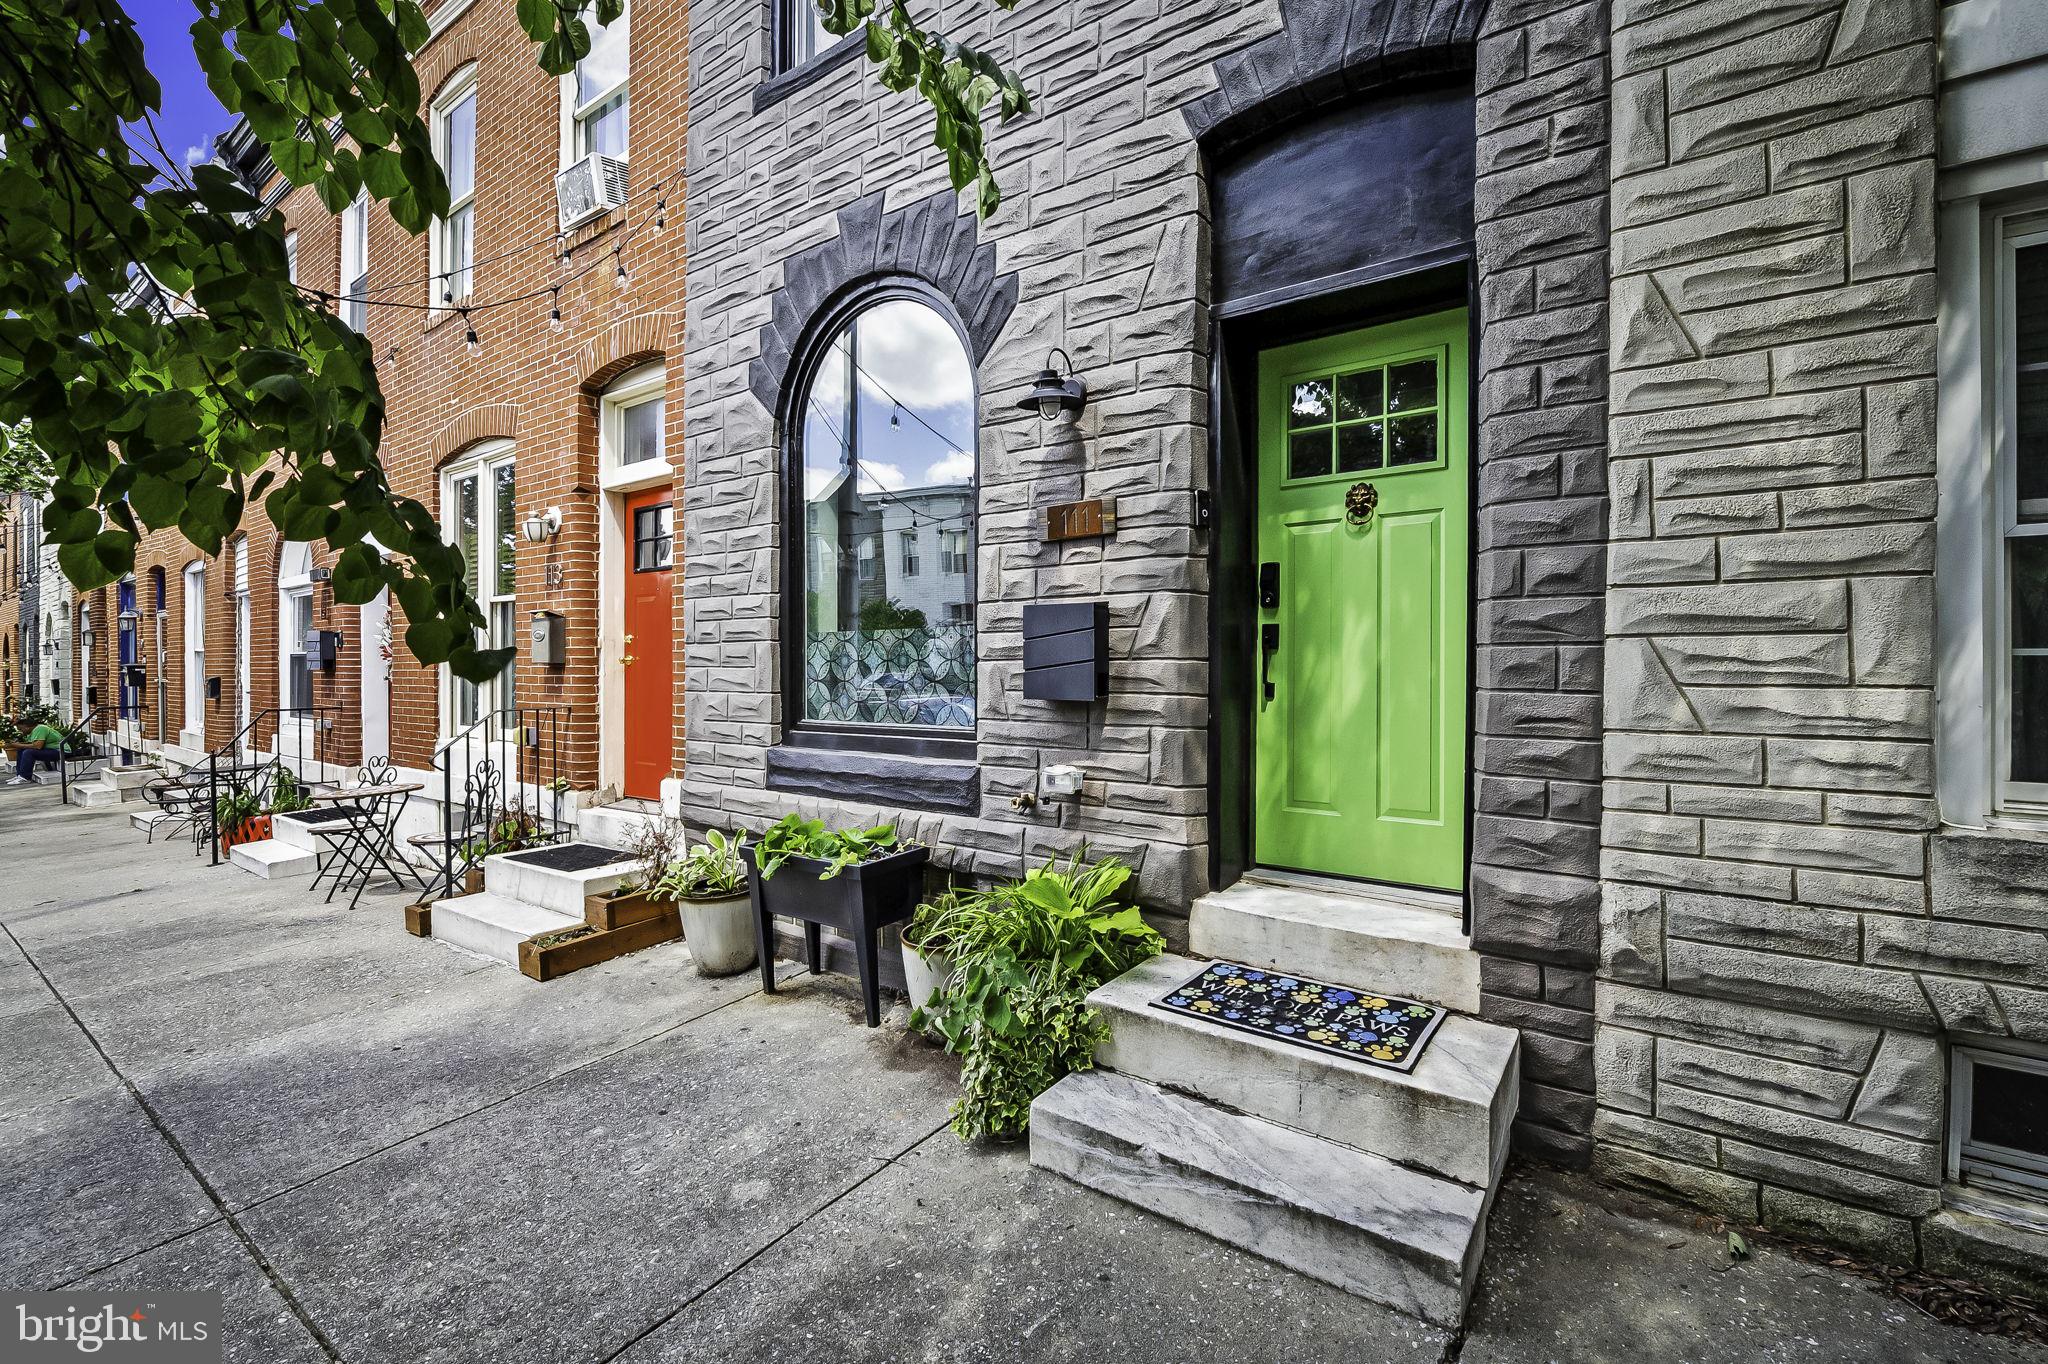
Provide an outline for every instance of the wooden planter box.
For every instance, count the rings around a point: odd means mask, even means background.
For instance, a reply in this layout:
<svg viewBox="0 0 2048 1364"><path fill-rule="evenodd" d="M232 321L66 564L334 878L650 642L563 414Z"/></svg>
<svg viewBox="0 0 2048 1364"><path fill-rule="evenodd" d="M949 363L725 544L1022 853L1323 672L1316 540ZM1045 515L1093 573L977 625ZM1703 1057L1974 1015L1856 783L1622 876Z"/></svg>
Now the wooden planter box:
<svg viewBox="0 0 2048 1364"><path fill-rule="evenodd" d="M599 929L569 939L540 946L532 938L519 944L519 970L532 979L543 981L681 936L680 919L674 905L662 905L659 916L609 930Z"/></svg>
<svg viewBox="0 0 2048 1364"><path fill-rule="evenodd" d="M585 897L585 922L594 928L609 931L654 919L666 913L674 914L674 906L668 902L655 900L645 888L623 889L603 895Z"/></svg>
<svg viewBox="0 0 2048 1364"><path fill-rule="evenodd" d="M423 901L408 905L404 909L406 931L414 936L425 938L431 936L431 917L432 903Z"/></svg>
<svg viewBox="0 0 2048 1364"><path fill-rule="evenodd" d="M742 845L741 855L747 867L763 991L774 994L774 916L793 918L803 922L807 963L813 975L822 971L821 927L832 927L853 941L868 1027L880 1025L878 935L880 928L909 919L922 898L924 871L931 850L915 846L845 869L830 880L819 879L829 864L819 859L792 857L783 862L770 879L760 875L754 842Z"/></svg>

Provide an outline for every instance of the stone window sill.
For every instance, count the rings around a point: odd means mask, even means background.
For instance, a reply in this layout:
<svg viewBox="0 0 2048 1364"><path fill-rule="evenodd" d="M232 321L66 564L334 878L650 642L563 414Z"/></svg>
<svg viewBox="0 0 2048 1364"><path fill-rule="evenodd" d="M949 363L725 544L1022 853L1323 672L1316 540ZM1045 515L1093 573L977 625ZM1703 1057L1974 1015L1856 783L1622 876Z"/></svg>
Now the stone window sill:
<svg viewBox="0 0 2048 1364"><path fill-rule="evenodd" d="M768 750L766 786L772 790L902 808L974 813L980 805L979 765L970 761L784 745Z"/></svg>

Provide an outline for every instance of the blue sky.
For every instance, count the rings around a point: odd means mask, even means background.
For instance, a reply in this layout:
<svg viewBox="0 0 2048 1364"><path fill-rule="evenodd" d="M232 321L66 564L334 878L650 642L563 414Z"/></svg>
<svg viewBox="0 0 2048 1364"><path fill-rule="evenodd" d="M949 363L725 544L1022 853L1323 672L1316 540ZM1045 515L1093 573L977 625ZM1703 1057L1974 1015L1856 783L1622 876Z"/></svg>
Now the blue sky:
<svg viewBox="0 0 2048 1364"><path fill-rule="evenodd" d="M168 152L180 162L210 157L213 137L229 128L232 118L209 91L194 54L189 28L198 15L190 0L147 0L126 6L142 41L146 63L162 88L161 110L155 120Z"/></svg>

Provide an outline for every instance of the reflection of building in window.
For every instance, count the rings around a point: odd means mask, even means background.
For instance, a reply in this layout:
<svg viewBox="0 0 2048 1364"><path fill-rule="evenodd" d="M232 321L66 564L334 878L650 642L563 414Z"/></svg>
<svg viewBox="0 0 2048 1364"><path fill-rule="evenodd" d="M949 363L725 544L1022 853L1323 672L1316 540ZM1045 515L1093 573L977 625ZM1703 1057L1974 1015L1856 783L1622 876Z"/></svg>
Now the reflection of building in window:
<svg viewBox="0 0 2048 1364"><path fill-rule="evenodd" d="M917 531L913 529L899 532L899 542L901 550L900 571L904 578L915 578L919 571L919 548Z"/></svg>

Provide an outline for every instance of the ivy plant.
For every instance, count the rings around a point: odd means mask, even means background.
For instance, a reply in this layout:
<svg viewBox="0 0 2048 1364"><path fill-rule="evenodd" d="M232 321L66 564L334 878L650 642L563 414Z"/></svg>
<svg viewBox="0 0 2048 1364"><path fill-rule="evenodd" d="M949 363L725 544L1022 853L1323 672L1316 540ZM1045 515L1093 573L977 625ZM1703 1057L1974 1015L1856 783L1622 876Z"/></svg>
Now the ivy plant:
<svg viewBox="0 0 2048 1364"><path fill-rule="evenodd" d="M395 491L378 457L387 410L371 349L324 298L289 281L282 221L220 165L182 166L154 127L163 96L121 0L0 0L0 488L33 486L50 500L42 522L66 578L85 591L131 573L139 537L169 527L212 556L255 503L287 539L325 542L337 555L331 586L337 601L362 604L387 587L404 613L409 652L476 682L499 674L512 651L481 647L483 621L457 550L446 545L429 508ZM448 209L449 190L433 155L412 60L431 34L418 0L149 0L192 6L192 45L212 92L245 123L291 186L311 186L334 213L364 193L415 234ZM1029 107L1022 86L987 57L919 27L899 2L878 14L874 0L819 0L834 33L862 27L882 84L929 100L955 188L975 187L983 214L999 199L982 140L981 111L996 101L1005 120ZM624 0L517 0L516 13L543 71L563 75L590 49L589 20L616 20Z"/></svg>

